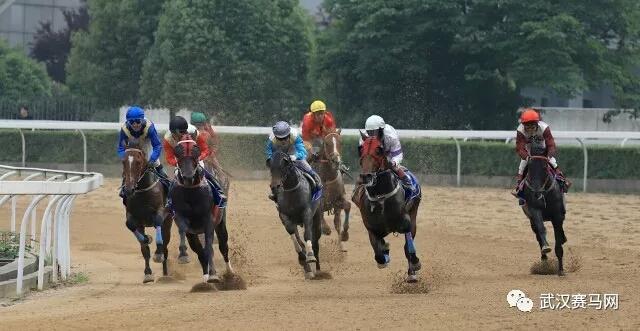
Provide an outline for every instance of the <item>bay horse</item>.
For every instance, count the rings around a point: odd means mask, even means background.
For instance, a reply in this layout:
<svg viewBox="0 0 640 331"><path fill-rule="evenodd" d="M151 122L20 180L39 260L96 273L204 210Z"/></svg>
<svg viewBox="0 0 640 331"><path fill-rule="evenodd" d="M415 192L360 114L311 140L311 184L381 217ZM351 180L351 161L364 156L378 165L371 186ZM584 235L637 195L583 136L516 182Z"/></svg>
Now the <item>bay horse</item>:
<svg viewBox="0 0 640 331"><path fill-rule="evenodd" d="M200 149L188 133L183 135L175 148L175 152L178 163L177 167L178 171L170 192L171 203L174 214L175 221L180 231L185 234L190 247L197 255L202 268L204 282L216 283L220 281L215 269L213 261L213 251L212 247L214 231L218 234L220 251L226 264L226 272L232 274L233 270L228 255L228 233L226 227L226 209L220 210L213 202L213 193L204 176L203 170L199 163ZM204 247L199 238L200 234L204 234Z"/></svg>
<svg viewBox="0 0 640 331"><path fill-rule="evenodd" d="M145 228L150 227L155 228L156 238L156 249L153 259L155 263L163 263L163 276L168 276L168 270L167 266L168 252L167 248L170 240L172 221L171 213L165 207L167 197L164 189L153 169L148 163L145 151L138 145L130 144L126 150L123 162L123 174L124 178L123 189L126 197L125 201L126 209L126 226L133 233L140 244L142 254L145 260L144 278L143 283L154 282L154 277L149 264L150 256L150 250L149 246L153 240L151 236L145 234Z"/></svg>
<svg viewBox="0 0 640 331"><path fill-rule="evenodd" d="M342 160L341 151L342 138L340 129L334 129L325 135L318 147L312 146L312 148L319 148L318 157L311 163L317 170L323 183L323 207L322 212L334 213L334 226L340 239L340 246L342 251L347 251L346 247L346 243L349 239L349 221L351 204L347 197L344 184L343 172L348 174L347 169ZM324 228L324 221L323 223L323 234L328 235L329 233ZM345 214L343 223L341 215L342 210Z"/></svg>
<svg viewBox="0 0 640 331"><path fill-rule="evenodd" d="M566 211L563 191L557 181L554 173L545 152L544 147L535 144L531 146L531 155L528 160L526 171L527 173L523 182L522 194L526 202L521 208L530 221L531 228L535 235L540 247L541 253L541 260L547 260L547 255L551 250L546 238L546 229L544 225L544 221L549 221L553 224L555 239L555 253L558 259L558 276L564 276L563 261L563 249L562 245L567 242L563 227Z"/></svg>
<svg viewBox="0 0 640 331"><path fill-rule="evenodd" d="M359 177L360 186L355 190L354 201L361 211L363 221L368 233L374 256L379 268L386 268L390 262L389 245L384 238L391 233L403 233L405 238L404 252L408 263L407 282L417 282L417 273L421 268L421 263L417 255L414 240L417 228L416 221L418 208L421 200L421 193L417 194L412 200L406 201L405 192L399 180L391 168L384 153L383 141L376 136L367 136L361 132L363 143L360 153L360 159L361 173ZM420 187L414 177L415 185Z"/></svg>
<svg viewBox="0 0 640 331"><path fill-rule="evenodd" d="M276 189L277 211L282 222L293 243L294 248L298 256L298 262L304 268L305 279L312 279L316 276L316 272L320 270L319 253L319 241L321 234L322 211L321 207L322 199L320 198L314 200L311 188L310 180L294 163L288 154L277 150L268 161L271 175L271 187ZM302 226L304 230L304 241L300 239L297 226Z"/></svg>

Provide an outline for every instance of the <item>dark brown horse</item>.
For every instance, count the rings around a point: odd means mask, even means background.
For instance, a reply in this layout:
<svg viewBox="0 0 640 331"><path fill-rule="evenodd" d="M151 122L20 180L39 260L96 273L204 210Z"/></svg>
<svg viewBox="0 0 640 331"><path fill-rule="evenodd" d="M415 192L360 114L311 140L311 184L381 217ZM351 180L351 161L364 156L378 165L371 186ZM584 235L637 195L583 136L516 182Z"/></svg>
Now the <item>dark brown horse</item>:
<svg viewBox="0 0 640 331"><path fill-rule="evenodd" d="M384 153L383 142L376 136L368 137L361 133L363 141L360 158L361 172L359 180L361 184L354 195L354 201L361 211L363 221L369 235L370 242L374 252L374 256L379 268L386 268L390 262L389 245L384 239L389 233L405 233L405 242L404 249L408 264L408 273L407 282L417 282L416 272L421 269L421 264L416 252L414 241L417 229L416 216L422 195L418 195L412 200L406 203L405 192L397 177L392 170Z"/></svg>
<svg viewBox="0 0 640 331"><path fill-rule="evenodd" d="M347 251L346 244L349 238L349 220L351 204L347 197L344 186L343 171L345 174L347 170L342 160L341 153L341 144L342 142L341 131L338 129L330 132L325 136L319 144L321 146L311 146L318 149L317 156L312 162L312 164L321 177L324 186L323 195L323 212L334 213L334 226L340 239L340 246L342 251ZM331 232L323 221L323 233L327 235ZM345 216L342 223L341 213L344 209Z"/></svg>
<svg viewBox="0 0 640 331"><path fill-rule="evenodd" d="M202 168L199 163L200 150L189 134L184 134L174 150L178 161L178 172L170 192L171 202L176 223L180 231L185 233L190 247L197 255L202 268L204 282L218 282L219 280L213 264L213 251L212 247L214 231L218 235L219 247L226 265L228 274L233 272L228 255L228 235L226 227L226 209L220 209L214 205L212 189L206 180ZM204 246L199 239L198 234L204 234Z"/></svg>
<svg viewBox="0 0 640 331"><path fill-rule="evenodd" d="M145 228L150 227L155 228L156 236L156 251L153 258L154 262L163 263L163 275L168 276L167 263L168 253L167 249L170 239L172 220L171 214L165 207L167 197L163 187L152 168L148 166L147 156L143 149L136 145L131 145L126 149L123 164L124 187L126 210L126 226L133 233L140 244L142 253L145 260L144 283L153 282L154 278L149 264L150 254L149 244L153 241L151 236L145 234Z"/></svg>
<svg viewBox="0 0 640 331"><path fill-rule="evenodd" d="M545 221L550 221L554 227L555 245L555 253L558 259L558 276L564 276L563 261L563 249L562 245L567 242L563 227L566 211L563 192L557 181L547 158L543 147L535 145L531 147L531 155L528 161L522 194L527 203L522 206L523 211L530 221L531 228L535 235L540 247L542 261L547 260L547 253L551 252L551 248L547 241L546 234Z"/></svg>

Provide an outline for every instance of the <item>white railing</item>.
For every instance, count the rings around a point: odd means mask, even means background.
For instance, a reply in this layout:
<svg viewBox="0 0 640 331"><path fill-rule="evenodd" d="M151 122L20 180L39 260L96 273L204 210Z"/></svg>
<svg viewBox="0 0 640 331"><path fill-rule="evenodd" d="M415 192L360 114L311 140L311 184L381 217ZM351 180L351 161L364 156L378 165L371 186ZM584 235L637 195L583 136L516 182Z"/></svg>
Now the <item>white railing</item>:
<svg viewBox="0 0 640 331"><path fill-rule="evenodd" d="M24 259L26 247L27 231L30 223L30 245L33 249L39 243L38 289L42 289L44 285L44 269L45 257L51 256L53 282L57 281L58 268L62 279L66 279L71 270L69 220L73 202L77 195L87 193L100 187L103 182L103 176L97 173L76 172L42 169L4 166L0 165L0 206L10 199L12 201L11 208L11 231L15 233L16 227L16 201L19 196L32 196L23 216L19 232L19 240L18 270L16 282L16 294L21 296L24 273ZM36 236L37 219L36 210L38 203L48 197L49 201L43 213L42 218L39 237Z"/></svg>
<svg viewBox="0 0 640 331"><path fill-rule="evenodd" d="M18 129L22 139L22 165L25 166L26 146L23 130L28 129L73 130L80 133L83 139L84 157L82 170L87 171L87 146L84 131L91 130L120 130L121 123L69 121L43 121L21 120L0 120L0 129ZM456 145L457 153L457 169L456 176L457 186L461 186L461 172L462 156L459 140L479 139L500 140L510 143L515 137L515 130L509 131L482 131L460 130L397 130L402 139L413 138L454 139ZM587 141L616 141L622 147L630 140L640 140L640 132L623 131L619 132L589 131L554 131L554 137L560 141L564 140L577 141L583 148L583 191L587 192L588 166L588 160ZM250 127L216 126L216 131L222 133L253 134L268 135L271 131L271 127ZM342 134L348 136L359 136L359 129L343 129ZM168 124L155 124L157 131L168 131Z"/></svg>

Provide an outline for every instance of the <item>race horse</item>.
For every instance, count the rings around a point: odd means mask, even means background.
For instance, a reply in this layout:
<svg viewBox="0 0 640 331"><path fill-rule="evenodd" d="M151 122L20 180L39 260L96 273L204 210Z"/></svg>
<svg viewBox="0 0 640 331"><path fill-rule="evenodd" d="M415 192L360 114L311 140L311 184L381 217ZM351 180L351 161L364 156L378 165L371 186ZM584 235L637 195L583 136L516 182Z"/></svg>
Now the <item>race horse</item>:
<svg viewBox="0 0 640 331"><path fill-rule="evenodd" d="M312 195L310 178L297 167L288 154L277 150L268 161L271 175L271 187L275 188L277 205L280 219L291 239L295 250L298 256L298 261L304 269L305 279L312 279L316 276L316 272L320 270L319 253L319 241L321 234L322 211L321 207L322 201L321 197ZM304 231L304 241L300 238L297 226L302 226Z"/></svg>
<svg viewBox="0 0 640 331"><path fill-rule="evenodd" d="M126 216L126 226L133 233L140 244L142 254L145 260L144 278L143 283L154 282L154 277L149 264L150 256L150 250L149 246L153 241L151 236L145 234L145 228L150 227L155 228L156 238L156 250L153 258L154 262L163 264L163 276L168 276L167 261L172 222L171 214L165 207L167 196L164 188L154 170L148 163L145 151L138 145L130 144L126 150L123 162L123 175L124 179L123 188L125 194Z"/></svg>
<svg viewBox="0 0 640 331"><path fill-rule="evenodd" d="M392 169L384 153L383 141L376 136L367 136L360 131L363 142L360 157L361 174L359 176L359 184L354 194L353 201L359 207L365 227L368 233L374 256L379 268L386 268L390 262L389 245L384 238L391 233L403 233L405 238L404 252L408 262L407 282L418 282L417 273L421 268L421 263L417 255L414 240L416 233L416 217L421 198L420 188L416 178L406 170L407 175L411 176L414 187L412 191L405 190Z"/></svg>
<svg viewBox="0 0 640 331"><path fill-rule="evenodd" d="M210 172L220 185L222 187L223 191L228 198L229 196L229 192L231 175L226 172L219 164L215 158L209 159L209 158L204 160L205 169ZM185 232L179 231L180 242L179 247L179 254L177 260L178 264L185 264L190 262L190 258L188 254L187 249L186 237ZM221 216L226 220L226 208L223 212L225 214ZM214 234L216 234L216 230L214 228ZM214 245L215 243L215 236L214 238ZM217 234L218 237L221 234Z"/></svg>
<svg viewBox="0 0 640 331"><path fill-rule="evenodd" d="M545 148L539 145L531 145L531 154L528 160L526 170L526 175L523 181L521 194L525 201L522 210L529 219L531 227L539 244L541 252L541 260L547 260L547 255L551 250L546 238L546 229L544 225L544 221L549 221L553 224L555 239L555 253L558 259L558 276L564 276L563 261L563 245L567 240L563 227L566 211L563 191L557 181L552 168L549 163L549 159L545 155Z"/></svg>
<svg viewBox="0 0 640 331"><path fill-rule="evenodd" d="M351 204L347 197L344 185L343 173L348 175L348 170L342 161L341 152L341 129L330 131L323 139L317 139L310 148L312 153L309 155L317 155L311 160L312 165L319 174L322 181L324 189L323 194L323 212L333 213L334 217L334 226L340 239L340 246L342 251L347 251L346 244L349 238L349 220ZM325 235L330 235L330 229L324 222L323 218L322 228ZM345 212L344 221L341 220L341 211Z"/></svg>
<svg viewBox="0 0 640 331"><path fill-rule="evenodd" d="M176 177L172 184L170 192L171 206L174 213L174 218L179 230L185 234L190 247L197 255L202 268L204 282L216 283L220 281L215 269L213 261L213 240L214 230L218 237L220 251L226 264L226 272L232 274L233 270L228 255L228 233L226 227L226 209L221 209L215 206L211 189L204 176L203 170L199 162L200 151L196 143L189 134L183 134L174 151L178 162ZM204 234L204 246L199 239L200 234Z"/></svg>

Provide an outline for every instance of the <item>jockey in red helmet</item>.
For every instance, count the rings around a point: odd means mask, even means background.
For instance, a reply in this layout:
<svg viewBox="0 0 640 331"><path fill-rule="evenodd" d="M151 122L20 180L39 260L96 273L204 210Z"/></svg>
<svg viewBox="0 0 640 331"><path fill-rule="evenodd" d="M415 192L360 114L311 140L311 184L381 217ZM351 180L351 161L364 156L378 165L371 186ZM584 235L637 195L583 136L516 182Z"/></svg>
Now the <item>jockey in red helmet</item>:
<svg viewBox="0 0 640 331"><path fill-rule="evenodd" d="M557 151L554 139L548 124L540 120L540 116L538 112L532 108L528 108L523 111L520 118L520 124L517 129L516 146L516 151L521 159L518 170L516 188L512 194L517 195L520 191L522 181L524 177L524 172L527 164L527 160L529 156L531 143L534 141L543 145L546 149L546 155L557 176L558 181L559 181L564 192L567 191L571 184L564 176L558 165L555 157Z"/></svg>

